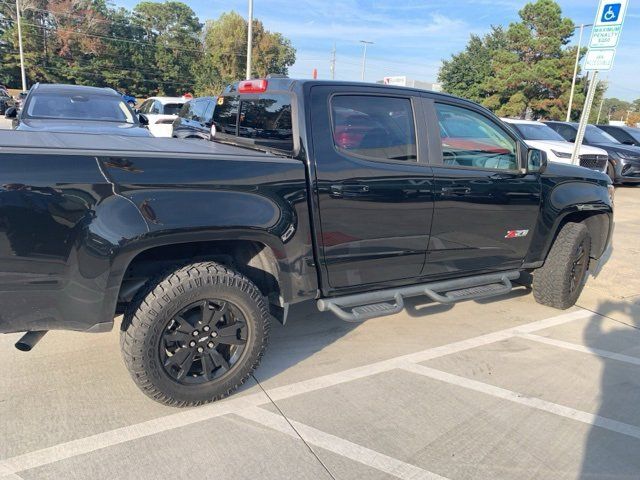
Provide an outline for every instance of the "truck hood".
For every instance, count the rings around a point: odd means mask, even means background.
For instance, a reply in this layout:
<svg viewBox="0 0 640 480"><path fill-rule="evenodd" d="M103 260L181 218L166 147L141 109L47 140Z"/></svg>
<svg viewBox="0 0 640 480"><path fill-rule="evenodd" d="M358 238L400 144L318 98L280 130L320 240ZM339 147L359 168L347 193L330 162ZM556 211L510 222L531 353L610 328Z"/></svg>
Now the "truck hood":
<svg viewBox="0 0 640 480"><path fill-rule="evenodd" d="M548 177L564 177L570 180L580 180L603 185L601 186L606 186L611 183L611 181L607 174L600 171L590 169L575 165L556 162L549 162L545 170L542 175Z"/></svg>
<svg viewBox="0 0 640 480"><path fill-rule="evenodd" d="M528 145L534 148L545 150L552 149L556 151L567 153L573 153L574 143L569 142L546 140L524 140ZM580 150L580 155L606 155L607 153L605 150L592 146L582 144Z"/></svg>
<svg viewBox="0 0 640 480"><path fill-rule="evenodd" d="M146 129L137 124L133 124L103 121L90 121L57 119L21 119L21 120L16 130L23 131L33 131L56 132L63 133L67 132L93 134L106 134L145 137L152 136L150 132Z"/></svg>

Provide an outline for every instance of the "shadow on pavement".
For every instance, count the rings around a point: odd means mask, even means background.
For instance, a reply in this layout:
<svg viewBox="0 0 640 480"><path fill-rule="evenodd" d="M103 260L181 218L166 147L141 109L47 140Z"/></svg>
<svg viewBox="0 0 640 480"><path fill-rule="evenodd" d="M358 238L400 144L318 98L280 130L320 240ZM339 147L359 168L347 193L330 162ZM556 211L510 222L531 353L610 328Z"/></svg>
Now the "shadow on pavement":
<svg viewBox="0 0 640 480"><path fill-rule="evenodd" d="M579 479L640 479L640 439L618 433L596 426L592 426L586 441L581 471ZM635 426L636 432L640 432L640 366L624 363L610 358L598 357L603 364L601 377L600 396L600 405L596 415ZM618 328L603 328L604 316L594 316L584 330L584 344L590 348L620 352L637 346L640 341L640 332L634 333L622 325ZM634 307L625 301L607 300L599 304L597 311L600 315L612 316L623 314L633 319L632 327L640 329L640 318L632 316Z"/></svg>

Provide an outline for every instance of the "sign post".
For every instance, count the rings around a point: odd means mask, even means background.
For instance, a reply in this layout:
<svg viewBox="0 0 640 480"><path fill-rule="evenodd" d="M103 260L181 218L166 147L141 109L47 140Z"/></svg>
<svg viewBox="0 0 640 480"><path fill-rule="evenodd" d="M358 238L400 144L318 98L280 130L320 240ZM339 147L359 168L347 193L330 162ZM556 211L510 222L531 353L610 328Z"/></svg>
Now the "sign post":
<svg viewBox="0 0 640 480"><path fill-rule="evenodd" d="M588 91L583 108L573 150L572 159L573 164L579 164L579 154L597 87L599 72L608 70L612 68L628 5L628 0L600 0L591 34L588 51L585 57L584 70L593 72Z"/></svg>

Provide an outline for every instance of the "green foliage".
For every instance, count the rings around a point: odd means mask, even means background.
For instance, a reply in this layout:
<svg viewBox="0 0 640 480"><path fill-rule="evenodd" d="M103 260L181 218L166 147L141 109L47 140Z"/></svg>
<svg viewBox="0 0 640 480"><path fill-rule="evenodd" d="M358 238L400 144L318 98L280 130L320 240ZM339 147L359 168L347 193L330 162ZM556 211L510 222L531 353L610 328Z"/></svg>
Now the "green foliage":
<svg viewBox="0 0 640 480"><path fill-rule="evenodd" d="M538 0L524 6L519 13L521 21L510 24L506 31L494 26L491 32L483 37L472 36L465 50L443 63L439 77L445 91L480 102L501 116L564 119L566 114L577 47L566 48L575 29L571 19L563 17L560 6L553 0ZM586 91L580 88L585 79L579 78L574 99L573 117L579 117Z"/></svg>
<svg viewBox="0 0 640 480"><path fill-rule="evenodd" d="M482 102L487 97L486 86L486 80L492 75L495 57L498 52L506 48L506 36L504 30L500 27L492 27L491 32L482 37L472 34L465 50L452 56L450 60L443 61L438 78L446 92L478 102Z"/></svg>
<svg viewBox="0 0 640 480"><path fill-rule="evenodd" d="M191 8L180 1L155 2L143 1L132 10L112 7L108 0L30 0L22 2L22 25L26 72L29 86L38 81L107 86L141 97L152 95L180 95L187 92L201 93L217 93L227 84L244 78L247 22L235 12L224 14L218 20L208 23L205 29ZM285 73L295 60L295 50L289 41L280 34L266 31L260 21L255 20L253 49L254 61L254 74ZM0 2L0 83L17 88L21 85L15 3Z"/></svg>
<svg viewBox="0 0 640 480"><path fill-rule="evenodd" d="M205 55L197 73L197 92L204 94L215 94L220 92L224 86L246 76L247 31L248 22L235 12L223 13L217 20L207 22L204 35ZM295 50L288 39L284 38L280 33L274 33L267 31L259 20L254 20L253 25L252 70L252 76L263 77L270 73L286 74L289 68L295 61Z"/></svg>

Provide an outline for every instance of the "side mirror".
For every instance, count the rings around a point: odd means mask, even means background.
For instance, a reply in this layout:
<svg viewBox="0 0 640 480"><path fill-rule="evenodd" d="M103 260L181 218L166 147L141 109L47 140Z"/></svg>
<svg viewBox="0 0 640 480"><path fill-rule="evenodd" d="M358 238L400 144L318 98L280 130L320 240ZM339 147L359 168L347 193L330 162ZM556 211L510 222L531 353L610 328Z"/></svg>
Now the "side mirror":
<svg viewBox="0 0 640 480"><path fill-rule="evenodd" d="M543 173L547 166L548 162L547 155L544 151L538 149L530 148L527 153L527 173Z"/></svg>
<svg viewBox="0 0 640 480"><path fill-rule="evenodd" d="M14 107L9 107L5 112L5 118L10 119L16 118L18 113L16 108Z"/></svg>
<svg viewBox="0 0 640 480"><path fill-rule="evenodd" d="M147 126L149 125L149 121L145 114L138 114L139 123L142 125Z"/></svg>

